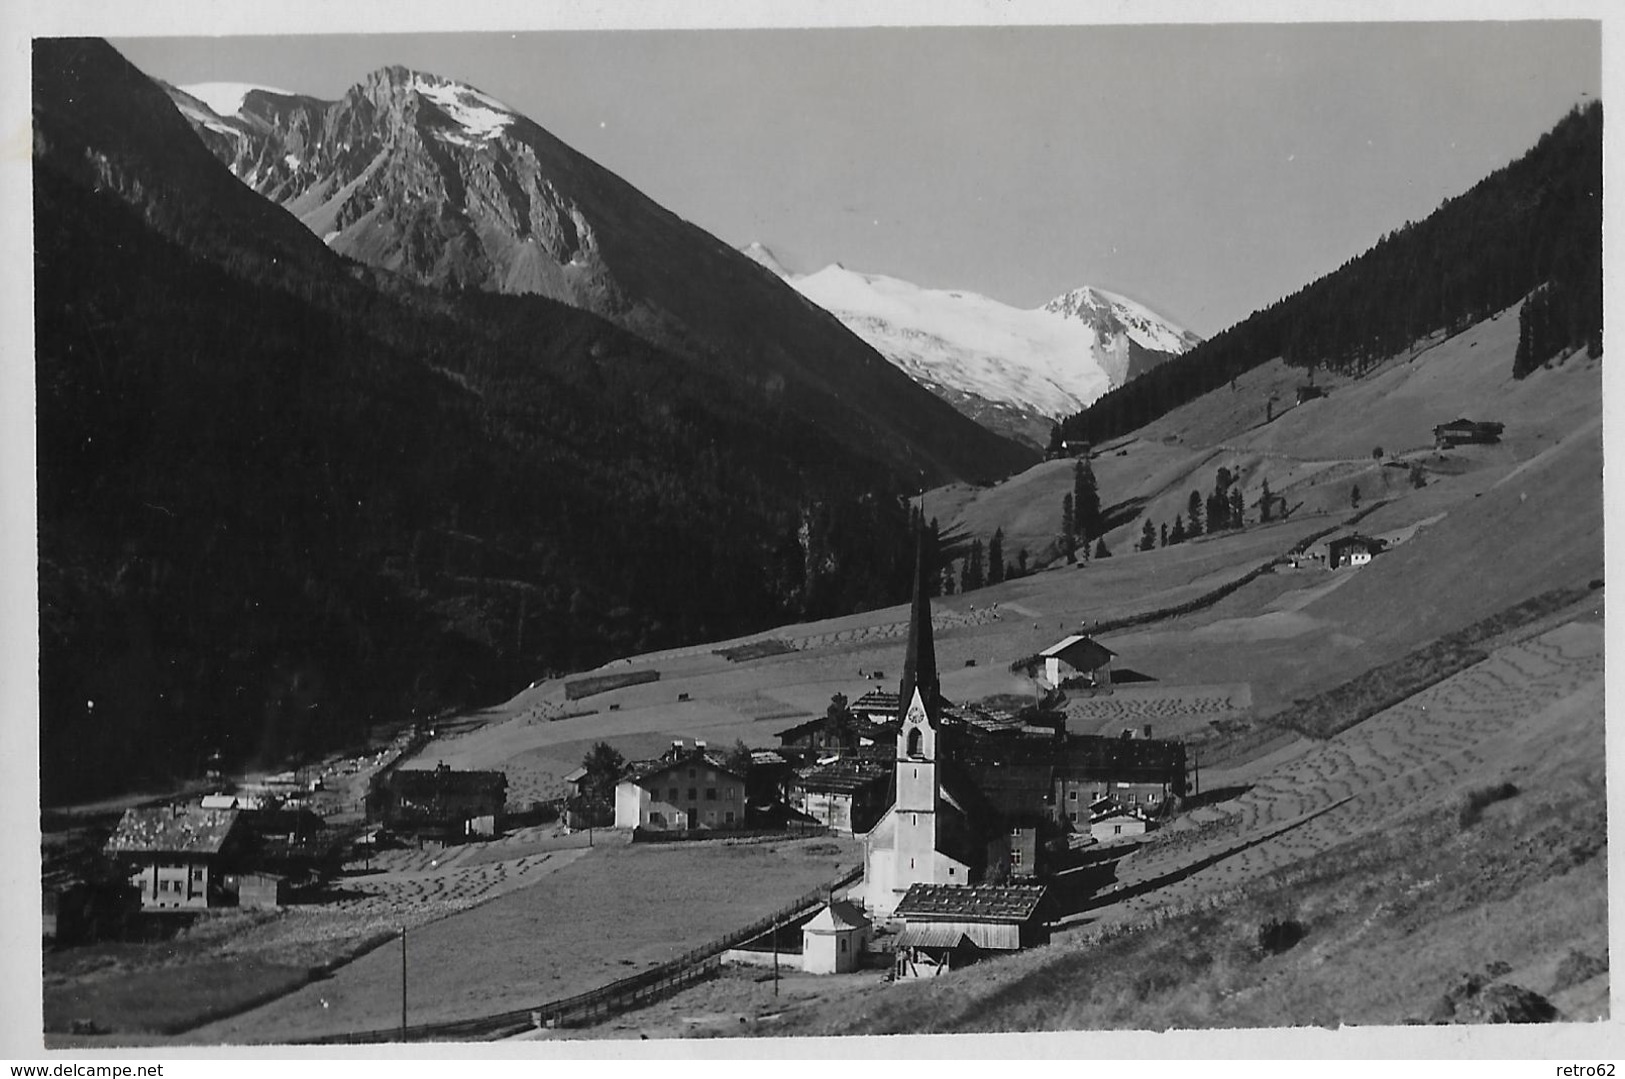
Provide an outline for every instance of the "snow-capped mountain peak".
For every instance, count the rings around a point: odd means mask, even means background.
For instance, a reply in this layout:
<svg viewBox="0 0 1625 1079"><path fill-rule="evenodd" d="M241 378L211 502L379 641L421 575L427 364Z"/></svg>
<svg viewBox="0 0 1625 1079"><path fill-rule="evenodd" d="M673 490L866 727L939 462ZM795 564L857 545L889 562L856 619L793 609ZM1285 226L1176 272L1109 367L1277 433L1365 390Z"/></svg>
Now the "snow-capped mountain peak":
<svg viewBox="0 0 1625 1079"><path fill-rule="evenodd" d="M769 248L759 242L752 242L739 251L777 276L787 279L792 276Z"/></svg>
<svg viewBox="0 0 1625 1079"><path fill-rule="evenodd" d="M1108 390L1200 342L1197 336L1178 327L1138 302L1092 286L1073 289L1037 309L1020 309L972 291L925 288L898 278L849 270L838 261L806 276L786 273L775 262L771 267L809 301L829 311L906 373L988 427L1042 445L1051 419L1081 410ZM757 243L743 250L765 266L772 254Z"/></svg>

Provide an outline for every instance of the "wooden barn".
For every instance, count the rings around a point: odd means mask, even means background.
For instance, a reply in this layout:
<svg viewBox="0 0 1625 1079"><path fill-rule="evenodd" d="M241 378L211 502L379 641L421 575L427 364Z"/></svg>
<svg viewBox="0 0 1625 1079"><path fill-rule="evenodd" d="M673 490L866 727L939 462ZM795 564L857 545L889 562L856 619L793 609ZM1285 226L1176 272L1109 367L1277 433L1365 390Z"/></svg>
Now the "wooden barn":
<svg viewBox="0 0 1625 1079"><path fill-rule="evenodd" d="M432 834L449 841L457 841L474 836L493 836L501 830L504 822L507 782L505 774L499 771L456 771L442 763L433 769L399 769L390 773L386 781L374 790L372 812L391 829L407 833Z"/></svg>
<svg viewBox="0 0 1625 1079"><path fill-rule="evenodd" d="M1081 678L1096 688L1110 689L1112 682L1111 663L1116 654L1086 635L1071 635L1038 653L1044 660L1045 678L1051 686L1059 687L1073 679Z"/></svg>
<svg viewBox="0 0 1625 1079"><path fill-rule="evenodd" d="M1037 884L965 886L914 884L893 912L904 923L894 947L894 975L899 979L928 977L965 965L985 953L1015 951L1048 941L1048 928L1043 918L1047 888Z"/></svg>
<svg viewBox="0 0 1625 1079"><path fill-rule="evenodd" d="M833 831L848 835L870 831L892 798L892 769L885 762L844 758L831 763L803 769L790 781L788 802L791 807L829 827Z"/></svg>

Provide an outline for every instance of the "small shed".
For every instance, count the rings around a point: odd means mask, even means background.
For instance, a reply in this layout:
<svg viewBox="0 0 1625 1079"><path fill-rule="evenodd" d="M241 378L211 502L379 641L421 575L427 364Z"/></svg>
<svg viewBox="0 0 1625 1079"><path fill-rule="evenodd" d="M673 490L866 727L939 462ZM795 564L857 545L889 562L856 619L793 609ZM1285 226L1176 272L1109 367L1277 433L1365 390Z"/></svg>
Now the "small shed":
<svg viewBox="0 0 1625 1079"><path fill-rule="evenodd" d="M893 977L899 981L934 977L945 971L965 966L979 958L980 951L961 929L945 925L907 925L897 936L894 944Z"/></svg>
<svg viewBox="0 0 1625 1079"><path fill-rule="evenodd" d="M860 958L867 944L872 926L871 920L855 905L845 900L832 899L827 906L803 926L802 968L809 973L849 973L858 969Z"/></svg>
<svg viewBox="0 0 1625 1079"><path fill-rule="evenodd" d="M278 874L265 872L248 872L237 875L238 907L250 909L274 909L286 904L286 878Z"/></svg>
<svg viewBox="0 0 1625 1079"><path fill-rule="evenodd" d="M1069 674L1082 675L1099 688L1111 687L1111 663L1115 653L1087 635L1071 635L1038 653L1045 663L1045 676L1050 685L1058 687Z"/></svg>

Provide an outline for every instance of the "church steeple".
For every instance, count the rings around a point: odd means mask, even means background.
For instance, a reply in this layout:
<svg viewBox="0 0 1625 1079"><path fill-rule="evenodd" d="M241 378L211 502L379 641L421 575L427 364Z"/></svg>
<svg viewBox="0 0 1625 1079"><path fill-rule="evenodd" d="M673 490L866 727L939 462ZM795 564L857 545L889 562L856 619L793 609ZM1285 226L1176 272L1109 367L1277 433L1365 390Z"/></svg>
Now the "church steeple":
<svg viewBox="0 0 1625 1079"><path fill-rule="evenodd" d="M910 626L899 694L899 715L905 714L917 688L929 715L935 719L939 703L940 689L932 631L927 577L929 560L925 527L922 522L918 535Z"/></svg>

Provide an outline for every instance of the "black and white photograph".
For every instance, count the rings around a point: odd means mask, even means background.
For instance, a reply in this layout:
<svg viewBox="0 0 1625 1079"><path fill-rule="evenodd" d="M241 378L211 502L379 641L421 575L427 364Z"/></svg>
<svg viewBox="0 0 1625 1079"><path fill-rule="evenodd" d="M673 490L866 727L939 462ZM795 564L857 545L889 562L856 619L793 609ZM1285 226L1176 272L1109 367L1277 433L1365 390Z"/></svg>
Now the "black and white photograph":
<svg viewBox="0 0 1625 1079"><path fill-rule="evenodd" d="M1196 10L963 4L931 9L756 7L379 8L246 21L227 4L35 15L12 41L4 164L11 266L7 292L8 847L6 1055L251 1052L725 1055L932 1052L930 1035L999 1035L997 1055L1207 1055L1203 1034L1246 1031L1229 1052L1335 1055L1348 1037L1399 1056L1540 1056L1612 1043L1604 640L1604 37L1602 9L1531 5L1492 18L1343 4ZM1100 1032L1172 1033L1140 1050L1090 1051Z"/></svg>

